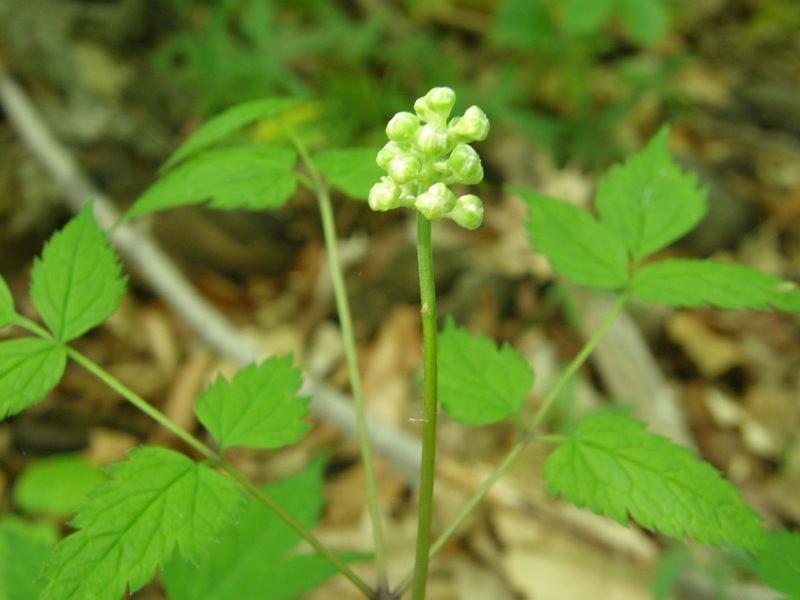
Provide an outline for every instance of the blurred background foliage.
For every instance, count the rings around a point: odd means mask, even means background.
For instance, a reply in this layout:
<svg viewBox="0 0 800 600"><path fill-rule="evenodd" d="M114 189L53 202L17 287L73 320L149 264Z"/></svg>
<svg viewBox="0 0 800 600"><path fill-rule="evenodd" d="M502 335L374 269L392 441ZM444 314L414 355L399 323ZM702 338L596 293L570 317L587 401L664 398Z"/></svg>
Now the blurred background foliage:
<svg viewBox="0 0 800 600"><path fill-rule="evenodd" d="M375 124L384 123L395 111L408 109L409 101L436 84L453 87L461 98L484 107L494 124L518 130L562 164L567 158L600 168L623 153L609 134L647 94L656 93L685 62L684 50L669 45L668 32L673 23L679 22L688 0L456 0L384 2L377 0L332 1L302 0L172 0L175 22L154 57L155 65L190 95L193 110L206 117L242 101L273 95L289 95L323 102L307 105L296 117L298 121L315 121L315 129L333 146L376 142L383 133Z"/></svg>

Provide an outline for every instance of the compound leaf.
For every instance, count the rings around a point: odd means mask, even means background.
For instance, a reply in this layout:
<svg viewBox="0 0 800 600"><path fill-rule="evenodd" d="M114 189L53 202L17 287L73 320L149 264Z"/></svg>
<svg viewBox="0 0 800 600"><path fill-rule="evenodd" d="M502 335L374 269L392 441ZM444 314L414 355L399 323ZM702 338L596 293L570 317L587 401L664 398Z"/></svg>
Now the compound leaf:
<svg viewBox="0 0 800 600"><path fill-rule="evenodd" d="M758 515L741 500L738 491L707 463L695 459L689 450L658 436L646 433L643 424L620 415L597 414L582 421L574 435L553 452L545 465L544 476L552 494L560 494L578 507L586 506L595 513L605 515L622 524L626 524L629 516L643 527L680 539L687 535L698 541L719 547L725 543L746 549L756 548L764 536Z"/></svg>
<svg viewBox="0 0 800 600"><path fill-rule="evenodd" d="M631 255L637 261L661 249L693 228L702 218L706 211L706 194L698 188L695 178L682 172L669 154L667 144L669 129L663 128L648 144L642 152L629 158L621 165L614 166L599 183L595 201L601 222L616 233L625 243Z"/></svg>
<svg viewBox="0 0 800 600"><path fill-rule="evenodd" d="M800 600L800 534L783 531L766 534L764 544L755 554L755 571L762 580L773 589L786 595L789 600Z"/></svg>
<svg viewBox="0 0 800 600"><path fill-rule="evenodd" d="M534 374L527 362L506 345L498 349L493 342L480 336L472 337L465 331L457 327L452 320L448 319L439 337L438 361L439 365L439 399L445 413L456 421L473 426L482 426L498 422L518 414L533 384Z"/></svg>
<svg viewBox="0 0 800 600"><path fill-rule="evenodd" d="M198 419L212 435L223 450L235 446L273 449L297 443L310 428L310 424L303 421L308 415L308 399L296 397L302 383L300 370L293 368L291 355L280 358L272 358L258 365L251 365L237 372L231 381L219 377L210 388L197 399L195 409Z"/></svg>
<svg viewBox="0 0 800 600"><path fill-rule="evenodd" d="M724 309L768 310L773 309L783 312L800 313L800 291L795 284L745 266L708 260L674 259L647 265L634 275L631 288L634 294L644 300L674 307L701 307L712 306Z"/></svg>
<svg viewBox="0 0 800 600"><path fill-rule="evenodd" d="M168 160L162 167L162 171L169 170L177 164L202 151L212 146L237 130L257 120L275 117L288 108L297 103L297 100L280 98L269 98L246 102L228 109L208 121L193 133Z"/></svg>
<svg viewBox="0 0 800 600"><path fill-rule="evenodd" d="M314 161L320 171L330 185L354 199L367 200L371 187L379 180L382 173L375 160L378 150L371 148L354 148L352 149L338 149L322 152L314 156Z"/></svg>
<svg viewBox="0 0 800 600"><path fill-rule="evenodd" d="M13 298L9 289L4 279L0 275L0 329L12 323L16 316Z"/></svg>
<svg viewBox="0 0 800 600"><path fill-rule="evenodd" d="M199 561L195 562L176 556L164 565L162 580L171 600L227 600L233 598L240 600L277 600L297 598L317 587L322 581L336 574L335 569L317 555L298 554L293 551L302 539L264 505L249 498L242 512L235 523L225 529L219 539ZM322 461L315 461L299 474L288 477L279 483L265 487L263 491L304 527L312 529L317 522L323 503Z"/></svg>
<svg viewBox="0 0 800 600"><path fill-rule="evenodd" d="M121 276L121 267L103 232L99 228L94 218L91 205L87 205L63 229L52 236L43 249L41 259L37 258L32 269L31 298L43 321L58 340L67 342L80 336L101 323L115 312L125 291L125 278Z"/></svg>
<svg viewBox="0 0 800 600"><path fill-rule="evenodd" d="M624 287L628 280L628 257L624 243L615 232L596 220L587 212L568 203L538 195L520 188L512 188L526 203L529 216L527 227L531 242L535 250L545 256L554 270L567 279L577 284L603 289L619 289Z"/></svg>
<svg viewBox="0 0 800 600"><path fill-rule="evenodd" d="M7 600L31 600L37 598L45 584L39 579L41 570L47 559L56 540L56 531L52 525L45 523L28 523L16 517L6 515L0 521L0 598Z"/></svg>
<svg viewBox="0 0 800 600"><path fill-rule="evenodd" d="M232 481L204 464L199 464L176 452L159 447L146 447L132 451L126 461L114 464L108 471L112 479L96 487L71 524L79 530L57 544L44 572L48 583L39 600L119 600L128 588L133 593L152 580L158 565L170 558L177 547L184 556L194 561L205 552L234 514L240 502L240 493Z"/></svg>
<svg viewBox="0 0 800 600"><path fill-rule="evenodd" d="M58 383L65 369L67 355L65 349L51 341L37 338L23 338L0 343L0 388L3 392L0 396L0 418L16 414L42 400Z"/></svg>
<svg viewBox="0 0 800 600"><path fill-rule="evenodd" d="M296 186L296 175L291 171L297 156L292 149L281 146L256 146L227 148L207 151L171 171L142 194L125 215L124 220L155 212L183 206L199 204L208 201L211 209L232 210L236 209L255 210L276 209L284 205L293 194Z"/></svg>

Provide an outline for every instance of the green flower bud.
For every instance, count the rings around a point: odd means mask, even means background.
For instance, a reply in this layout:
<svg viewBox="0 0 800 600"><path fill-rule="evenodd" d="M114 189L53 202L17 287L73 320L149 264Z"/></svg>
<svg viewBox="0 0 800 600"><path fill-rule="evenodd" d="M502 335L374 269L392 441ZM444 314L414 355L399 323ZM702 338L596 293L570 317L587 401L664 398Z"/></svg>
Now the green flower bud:
<svg viewBox="0 0 800 600"><path fill-rule="evenodd" d="M450 113L455 102L455 93L452 89L445 87L437 87L430 90L424 97L420 98L415 102L414 107L416 113L424 122L445 122Z"/></svg>
<svg viewBox="0 0 800 600"><path fill-rule="evenodd" d="M452 219L459 225L469 230L475 230L481 225L483 217L483 208L480 199L474 195L471 194L462 196L457 199L455 208L446 216Z"/></svg>
<svg viewBox="0 0 800 600"><path fill-rule="evenodd" d="M445 126L428 123L418 130L416 143L419 149L427 156L433 158L441 156L453 148L454 142Z"/></svg>
<svg viewBox="0 0 800 600"><path fill-rule="evenodd" d="M465 112L464 116L460 118L455 118L450 122L449 127L451 134L458 136L466 142L485 140L489 132L490 126L488 118L482 110L476 106L471 106Z"/></svg>
<svg viewBox="0 0 800 600"><path fill-rule="evenodd" d="M368 202L372 210L385 212L399 207L402 190L400 186L389 177L383 176L379 182L373 185L369 193Z"/></svg>
<svg viewBox="0 0 800 600"><path fill-rule="evenodd" d="M396 114L389 122L386 128L386 132L387 136L390 140L398 142L407 140L413 137L420 124L420 118L409 112L404 111Z"/></svg>
<svg viewBox="0 0 800 600"><path fill-rule="evenodd" d="M453 173L458 183L473 185L481 182L484 174L482 164L478 153L471 146L462 143L456 146L447 161L447 166Z"/></svg>
<svg viewBox="0 0 800 600"><path fill-rule="evenodd" d="M455 196L444 183L438 182L433 185L425 192L418 195L414 205L417 210L430 220L436 220L441 219L456 208L456 200Z"/></svg>
<svg viewBox="0 0 800 600"><path fill-rule="evenodd" d="M404 150L403 146L407 146L405 143L402 147L398 142L390 141L378 152L376 159L376 163L383 169L388 171L388 165L393 158Z"/></svg>
<svg viewBox="0 0 800 600"><path fill-rule="evenodd" d="M407 183L414 179L420 172L422 164L419 158L413 152L400 152L393 157L389 162L386 169L390 177L396 182L400 184Z"/></svg>

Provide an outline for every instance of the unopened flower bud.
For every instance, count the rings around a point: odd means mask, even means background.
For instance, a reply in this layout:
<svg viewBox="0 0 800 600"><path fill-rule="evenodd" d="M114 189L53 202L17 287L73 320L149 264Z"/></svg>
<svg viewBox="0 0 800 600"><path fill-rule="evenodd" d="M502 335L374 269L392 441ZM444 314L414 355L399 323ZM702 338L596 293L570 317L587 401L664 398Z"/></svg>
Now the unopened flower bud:
<svg viewBox="0 0 800 600"><path fill-rule="evenodd" d="M404 111L396 114L389 122L386 128L386 133L388 138L393 141L404 141L413 137L420 124L420 118L409 112Z"/></svg>
<svg viewBox="0 0 800 600"><path fill-rule="evenodd" d="M469 194L462 196L457 199L455 208L446 216L452 219L459 225L469 230L475 230L481 225L483 217L483 207L481 201L477 196Z"/></svg>
<svg viewBox="0 0 800 600"><path fill-rule="evenodd" d="M445 126L429 123L418 130L417 141L417 146L423 153L429 157L438 157L448 152L453 147L453 140Z"/></svg>
<svg viewBox="0 0 800 600"><path fill-rule="evenodd" d="M420 98L415 102L414 107L416 113L423 121L441 123L445 122L450 113L455 102L455 93L452 89L445 87L437 87L430 90L424 97Z"/></svg>
<svg viewBox="0 0 800 600"><path fill-rule="evenodd" d="M482 110L476 106L472 106L465 111L463 117L452 120L449 127L451 133L460 137L465 141L469 142L474 141L481 141L485 139L489 133L490 125L488 118Z"/></svg>
<svg viewBox="0 0 800 600"><path fill-rule="evenodd" d="M447 166L457 178L458 183L473 185L481 182L484 174L482 164L479 156L475 150L467 144L462 143L455 147L447 161Z"/></svg>
<svg viewBox="0 0 800 600"><path fill-rule="evenodd" d="M369 193L368 202L372 210L385 212L400 207L400 198L402 191L401 187L389 177L383 176L379 182L373 185Z"/></svg>
<svg viewBox="0 0 800 600"><path fill-rule="evenodd" d="M413 152L400 152L393 157L389 162L386 168L391 178L400 184L407 183L413 179L419 174L422 167L420 159Z"/></svg>
<svg viewBox="0 0 800 600"><path fill-rule="evenodd" d="M395 156L403 151L402 147L398 142L390 141L379 151L376 158L376 162L382 169L387 170L390 162Z"/></svg>
<svg viewBox="0 0 800 600"><path fill-rule="evenodd" d="M418 195L415 204L415 208L421 212L424 216L430 220L437 220L442 218L453 210L456 206L456 200L455 196L444 183L438 182L433 185L425 192Z"/></svg>

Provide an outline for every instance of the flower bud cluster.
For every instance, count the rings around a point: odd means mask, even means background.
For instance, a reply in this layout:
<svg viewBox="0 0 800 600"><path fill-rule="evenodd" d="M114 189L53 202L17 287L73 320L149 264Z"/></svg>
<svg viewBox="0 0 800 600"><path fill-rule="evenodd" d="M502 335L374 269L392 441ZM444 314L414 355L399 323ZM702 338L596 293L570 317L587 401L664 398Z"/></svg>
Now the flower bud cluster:
<svg viewBox="0 0 800 600"><path fill-rule="evenodd" d="M388 173L369 192L369 204L373 210L386 211L401 207L413 207L431 221L449 217L461 226L471 230L476 229L482 222L483 210L480 198L470 194L457 198L447 186L451 184L474 185L481 182L484 174L480 157L469 144L486 138L489 131L489 120L478 106L469 107L461 117L449 118L456 99L454 91L446 87L436 87L414 103L414 113L399 112L387 123L386 132L389 141L378 153L376 163Z"/></svg>

